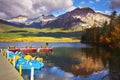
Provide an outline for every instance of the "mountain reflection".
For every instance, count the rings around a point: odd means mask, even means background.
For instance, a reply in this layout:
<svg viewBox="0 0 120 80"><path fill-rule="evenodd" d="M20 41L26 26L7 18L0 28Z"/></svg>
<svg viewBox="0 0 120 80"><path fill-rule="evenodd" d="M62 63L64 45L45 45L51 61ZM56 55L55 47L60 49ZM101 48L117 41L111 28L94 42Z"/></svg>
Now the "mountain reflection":
<svg viewBox="0 0 120 80"><path fill-rule="evenodd" d="M93 49L89 48L82 48L81 50L83 51L79 52L81 51L72 52L70 56L75 57L73 58L79 59L80 63L78 64L73 64L70 69L71 72L77 76L77 75L81 76L86 77L93 73L94 72L98 72L104 69L104 68L108 68L108 60L110 57L110 53L106 52L108 51L103 51L103 48L102 50L99 48L91 48Z"/></svg>

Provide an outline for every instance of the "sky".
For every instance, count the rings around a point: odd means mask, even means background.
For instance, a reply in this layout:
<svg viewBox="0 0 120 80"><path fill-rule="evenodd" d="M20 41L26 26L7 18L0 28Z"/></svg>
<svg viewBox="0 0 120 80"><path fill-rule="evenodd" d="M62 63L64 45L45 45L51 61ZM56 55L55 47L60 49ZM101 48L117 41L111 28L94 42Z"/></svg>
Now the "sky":
<svg viewBox="0 0 120 80"><path fill-rule="evenodd" d="M112 12L110 11L117 10L115 11L120 12L120 0L0 0L0 19L8 19L21 15L28 16L30 18L34 18L38 17L42 15L47 15L52 14L56 16L58 16L74 9L78 7L80 8L85 7L89 7L98 12L107 13L105 14L109 14Z"/></svg>

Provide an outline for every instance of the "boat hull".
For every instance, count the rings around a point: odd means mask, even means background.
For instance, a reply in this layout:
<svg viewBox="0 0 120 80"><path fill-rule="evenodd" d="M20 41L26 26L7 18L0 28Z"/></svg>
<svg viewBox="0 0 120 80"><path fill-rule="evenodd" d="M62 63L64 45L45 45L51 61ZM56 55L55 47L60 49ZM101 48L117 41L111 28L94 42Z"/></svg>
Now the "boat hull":
<svg viewBox="0 0 120 80"><path fill-rule="evenodd" d="M37 48L21 48L20 51L25 54L31 54L37 52Z"/></svg>
<svg viewBox="0 0 120 80"><path fill-rule="evenodd" d="M19 50L19 48L16 48L12 49L7 49L10 51L15 52Z"/></svg>
<svg viewBox="0 0 120 80"><path fill-rule="evenodd" d="M51 48L40 48L40 51L44 51L48 52L49 51L53 51L53 49Z"/></svg>
<svg viewBox="0 0 120 80"><path fill-rule="evenodd" d="M30 68L34 67L34 69L40 69L44 68L44 63L40 62L36 60L31 60L29 61L22 58L20 58L16 63L16 68L19 69L20 65L22 65L22 69L32 69Z"/></svg>

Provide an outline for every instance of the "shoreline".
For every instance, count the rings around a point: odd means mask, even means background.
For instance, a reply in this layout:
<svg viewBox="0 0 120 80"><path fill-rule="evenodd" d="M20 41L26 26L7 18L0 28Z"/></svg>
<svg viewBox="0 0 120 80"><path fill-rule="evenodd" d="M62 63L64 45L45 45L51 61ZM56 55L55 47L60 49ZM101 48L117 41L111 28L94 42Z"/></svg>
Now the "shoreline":
<svg viewBox="0 0 120 80"><path fill-rule="evenodd" d="M21 38L11 39L7 40L9 39L4 40L0 40L0 42L81 42L81 40L73 38L63 38L65 37L60 38L46 37L28 37L26 38Z"/></svg>

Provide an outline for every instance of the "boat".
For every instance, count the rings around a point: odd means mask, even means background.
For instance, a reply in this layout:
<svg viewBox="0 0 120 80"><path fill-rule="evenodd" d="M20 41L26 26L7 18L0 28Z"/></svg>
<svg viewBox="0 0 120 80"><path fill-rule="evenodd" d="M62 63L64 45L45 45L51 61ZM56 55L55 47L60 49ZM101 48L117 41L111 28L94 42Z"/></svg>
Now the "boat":
<svg viewBox="0 0 120 80"><path fill-rule="evenodd" d="M37 52L37 48L27 47L25 48L20 48L20 51L25 54L31 54Z"/></svg>
<svg viewBox="0 0 120 80"><path fill-rule="evenodd" d="M18 52L6 51L6 56L9 58L13 58L14 56L18 56L23 57L26 55L20 52Z"/></svg>
<svg viewBox="0 0 120 80"><path fill-rule="evenodd" d="M43 51L48 52L53 51L53 48L40 48L40 51Z"/></svg>
<svg viewBox="0 0 120 80"><path fill-rule="evenodd" d="M16 64L16 68L19 69L20 67L20 65L22 65L22 69L31 69L33 67L35 69L39 69L40 71L43 67L44 69L44 63L37 60L27 60L23 58L21 58L17 60Z"/></svg>
<svg viewBox="0 0 120 80"><path fill-rule="evenodd" d="M14 62L14 56L16 61L17 60L20 58L24 57L26 55L22 53L15 53L11 51L6 51L6 57L11 64L15 63Z"/></svg>
<svg viewBox="0 0 120 80"><path fill-rule="evenodd" d="M19 50L19 48L17 48L14 46L9 46L8 49L10 51L15 52Z"/></svg>

